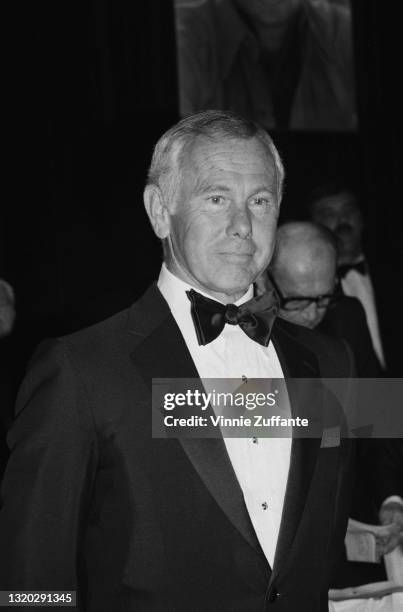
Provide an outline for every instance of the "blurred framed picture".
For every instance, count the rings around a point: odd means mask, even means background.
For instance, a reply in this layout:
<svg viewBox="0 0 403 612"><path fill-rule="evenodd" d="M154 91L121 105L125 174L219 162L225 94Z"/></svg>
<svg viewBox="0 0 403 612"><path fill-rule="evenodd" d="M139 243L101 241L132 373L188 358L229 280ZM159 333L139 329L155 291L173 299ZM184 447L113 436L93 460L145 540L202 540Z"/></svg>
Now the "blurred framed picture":
<svg viewBox="0 0 403 612"><path fill-rule="evenodd" d="M352 28L352 14L350 0L175 0L175 5L180 94L180 113L184 116L209 108L230 109L250 118L271 129L350 131L357 129Z"/></svg>

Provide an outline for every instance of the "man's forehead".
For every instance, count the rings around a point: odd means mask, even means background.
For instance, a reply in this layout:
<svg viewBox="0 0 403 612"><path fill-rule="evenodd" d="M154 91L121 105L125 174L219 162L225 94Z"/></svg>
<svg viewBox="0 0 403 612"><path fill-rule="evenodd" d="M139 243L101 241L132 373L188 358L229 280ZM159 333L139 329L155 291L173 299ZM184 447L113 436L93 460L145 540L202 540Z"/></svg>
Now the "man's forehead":
<svg viewBox="0 0 403 612"><path fill-rule="evenodd" d="M198 136L186 150L184 160L184 170L188 172L190 169L195 172L210 173L219 172L227 169L236 171L237 169L253 173L264 173L272 176L275 166L275 162L272 154L269 148L258 137L244 138L229 137L213 138L209 138L202 136Z"/></svg>
<svg viewBox="0 0 403 612"><path fill-rule="evenodd" d="M354 211L359 210L353 195L347 192L341 192L341 193L328 196L324 197L317 201L316 205L316 209L318 213L325 212L335 212L335 213L348 210Z"/></svg>
<svg viewBox="0 0 403 612"><path fill-rule="evenodd" d="M293 293L296 295L309 295L312 297L331 291L334 281L335 268L330 261L325 264L310 267L301 267L289 265L290 266L279 267L277 274L278 280L281 284L287 294Z"/></svg>

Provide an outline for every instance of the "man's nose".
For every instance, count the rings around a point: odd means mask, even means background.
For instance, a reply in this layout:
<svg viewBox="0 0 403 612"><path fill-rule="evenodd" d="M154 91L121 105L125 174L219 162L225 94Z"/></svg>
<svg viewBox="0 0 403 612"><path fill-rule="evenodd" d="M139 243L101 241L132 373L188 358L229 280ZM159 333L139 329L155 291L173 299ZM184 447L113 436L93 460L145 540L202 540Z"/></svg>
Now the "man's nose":
<svg viewBox="0 0 403 612"><path fill-rule="evenodd" d="M227 232L231 236L236 236L240 238L245 239L251 237L252 231L252 226L250 217L250 213L248 209L238 209L232 212Z"/></svg>

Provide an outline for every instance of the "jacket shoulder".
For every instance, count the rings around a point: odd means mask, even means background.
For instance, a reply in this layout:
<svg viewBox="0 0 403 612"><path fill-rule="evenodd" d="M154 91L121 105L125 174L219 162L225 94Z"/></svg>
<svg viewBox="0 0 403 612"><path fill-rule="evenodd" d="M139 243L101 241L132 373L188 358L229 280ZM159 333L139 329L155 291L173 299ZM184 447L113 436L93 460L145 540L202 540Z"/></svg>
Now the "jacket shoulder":
<svg viewBox="0 0 403 612"><path fill-rule="evenodd" d="M109 334L118 332L124 329L128 320L130 308L127 308L116 313L104 320L69 334L57 338L60 342L77 346L95 339Z"/></svg>
<svg viewBox="0 0 403 612"><path fill-rule="evenodd" d="M169 312L169 310L158 289L154 282L144 293L139 299L134 302L128 307L97 323L79 330L73 333L58 338L58 340L69 345L77 347L90 345L103 339L106 340L115 337L120 337L126 333L133 338L134 336L143 337L148 334L153 327Z"/></svg>

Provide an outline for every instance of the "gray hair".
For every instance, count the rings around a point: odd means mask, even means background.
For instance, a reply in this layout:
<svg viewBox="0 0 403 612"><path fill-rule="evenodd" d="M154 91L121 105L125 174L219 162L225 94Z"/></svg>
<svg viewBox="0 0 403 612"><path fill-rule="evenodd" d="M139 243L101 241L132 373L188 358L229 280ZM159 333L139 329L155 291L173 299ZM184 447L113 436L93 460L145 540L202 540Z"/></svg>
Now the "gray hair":
<svg viewBox="0 0 403 612"><path fill-rule="evenodd" d="M261 143L274 160L276 168L278 201L281 201L285 171L280 156L270 136L262 127L250 120L244 118L231 111L208 110L194 114L183 119L163 134L155 146L148 174L148 185L158 186L163 192L167 193L168 202L172 201L175 195L178 184L178 179L181 167L190 148L194 143L196 138L201 136L213 139L224 138L235 139L248 139L256 137Z"/></svg>

